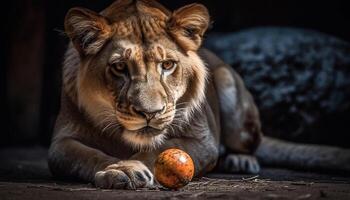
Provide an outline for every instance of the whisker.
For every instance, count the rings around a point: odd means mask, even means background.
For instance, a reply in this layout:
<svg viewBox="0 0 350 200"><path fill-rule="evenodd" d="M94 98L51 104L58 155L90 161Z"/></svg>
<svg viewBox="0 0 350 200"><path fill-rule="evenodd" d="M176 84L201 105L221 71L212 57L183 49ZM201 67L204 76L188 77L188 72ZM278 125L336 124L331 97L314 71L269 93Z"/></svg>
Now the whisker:
<svg viewBox="0 0 350 200"><path fill-rule="evenodd" d="M178 122L186 124L186 125L190 125L190 122L186 120L178 118L174 118L173 120L174 122Z"/></svg>
<svg viewBox="0 0 350 200"><path fill-rule="evenodd" d="M187 104L189 104L189 102L179 102L181 103L177 103L176 106Z"/></svg>
<svg viewBox="0 0 350 200"><path fill-rule="evenodd" d="M105 132L107 130L112 126L115 124L112 122L111 122L105 126L102 130L101 132Z"/></svg>
<svg viewBox="0 0 350 200"><path fill-rule="evenodd" d="M171 124L180 129L182 129L184 128L177 124Z"/></svg>

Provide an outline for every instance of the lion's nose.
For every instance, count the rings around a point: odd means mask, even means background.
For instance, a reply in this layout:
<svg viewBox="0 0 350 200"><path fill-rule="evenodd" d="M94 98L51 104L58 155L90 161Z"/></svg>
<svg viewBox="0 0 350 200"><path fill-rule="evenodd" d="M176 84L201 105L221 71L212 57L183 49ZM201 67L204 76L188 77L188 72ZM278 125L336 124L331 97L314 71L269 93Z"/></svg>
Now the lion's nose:
<svg viewBox="0 0 350 200"><path fill-rule="evenodd" d="M149 108L147 109L136 106L131 106L132 111L135 113L140 115L144 117L148 120L150 120L156 116L154 115L164 112L165 108L165 104L161 109L157 108Z"/></svg>

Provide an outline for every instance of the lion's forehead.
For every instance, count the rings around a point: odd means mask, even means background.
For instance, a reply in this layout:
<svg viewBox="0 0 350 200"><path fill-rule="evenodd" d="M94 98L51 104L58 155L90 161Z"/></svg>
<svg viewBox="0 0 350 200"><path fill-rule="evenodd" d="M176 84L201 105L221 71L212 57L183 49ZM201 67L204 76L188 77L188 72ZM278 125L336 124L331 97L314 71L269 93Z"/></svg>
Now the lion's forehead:
<svg viewBox="0 0 350 200"><path fill-rule="evenodd" d="M136 42L140 43L147 42L158 41L167 35L166 28L166 22L156 17L150 16L133 16L132 16L118 20L112 24L114 28L115 34L120 37L124 38L126 37Z"/></svg>
<svg viewBox="0 0 350 200"><path fill-rule="evenodd" d="M110 20L116 27L116 31L121 34L132 31L136 31L135 34L143 30L147 32L151 29L150 36L152 32L153 33L159 33L163 31L166 26L166 22L169 18L170 12L166 9L160 4L156 2L144 1L140 1L120 0L116 1L101 13Z"/></svg>
<svg viewBox="0 0 350 200"><path fill-rule="evenodd" d="M128 38L133 41L139 43L157 41L161 39L167 35L167 22L169 18L167 11L162 8L160 4L141 1L136 1L136 2L124 0L125 1L117 1L102 12L112 25L116 35L121 38Z"/></svg>
<svg viewBox="0 0 350 200"><path fill-rule="evenodd" d="M163 60L167 58L175 59L176 53L178 49L178 45L174 41L168 33L167 23L171 14L168 10L158 3L154 1L141 1L121 0L115 2L103 11L102 13L112 25L114 32L113 43L117 50L120 57L129 59L130 58L136 60Z"/></svg>
<svg viewBox="0 0 350 200"><path fill-rule="evenodd" d="M160 42L156 42L145 44L140 44L130 40L126 39L120 39L116 38L113 42L113 46L115 47L115 52L112 53L110 62L121 60L127 60L138 61L140 60L148 62L148 61L153 62L158 62L169 59L178 60L178 53L176 47L170 44L164 44Z"/></svg>

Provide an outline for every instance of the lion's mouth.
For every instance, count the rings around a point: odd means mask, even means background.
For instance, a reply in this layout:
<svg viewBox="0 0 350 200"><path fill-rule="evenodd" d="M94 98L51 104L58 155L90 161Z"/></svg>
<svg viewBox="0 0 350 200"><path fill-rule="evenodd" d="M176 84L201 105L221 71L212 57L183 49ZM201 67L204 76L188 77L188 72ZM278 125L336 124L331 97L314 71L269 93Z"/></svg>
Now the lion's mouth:
<svg viewBox="0 0 350 200"><path fill-rule="evenodd" d="M145 127L132 131L125 129L122 134L122 137L124 140L126 142L133 146L133 147L141 149L145 148L147 149L154 148L163 143L163 142L166 138L164 131L149 126L145 126Z"/></svg>
<svg viewBox="0 0 350 200"><path fill-rule="evenodd" d="M135 132L138 134L141 134L145 136L154 136L158 135L162 133L162 130L160 129L155 128L150 126L146 126L142 128L134 131Z"/></svg>

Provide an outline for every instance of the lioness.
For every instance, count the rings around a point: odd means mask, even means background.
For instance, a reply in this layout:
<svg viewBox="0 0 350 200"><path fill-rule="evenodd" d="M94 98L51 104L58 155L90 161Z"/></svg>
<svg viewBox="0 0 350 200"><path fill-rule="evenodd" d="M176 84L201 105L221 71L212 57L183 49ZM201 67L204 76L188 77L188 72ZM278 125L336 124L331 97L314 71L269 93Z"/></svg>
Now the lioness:
<svg viewBox="0 0 350 200"><path fill-rule="evenodd" d="M99 188L123 188L152 187L155 183L153 175L153 164L158 154L168 148L179 148L189 153L195 164L195 176L199 176L213 169L221 156L219 168L228 172L240 171L252 173L258 173L260 166L253 155L261 142L262 136L258 110L251 95L247 90L238 74L229 66L208 50L201 48L202 39L210 21L207 9L201 4L191 4L171 12L155 1L149 0L118 0L100 13L82 8L72 8L67 14L65 20L65 31L72 41L66 53L63 71L63 86L61 100L61 108L56 124L51 146L49 152L49 165L53 175L75 177L92 182ZM266 146L262 145L258 153L263 159L271 154L265 149L270 146L273 150L279 142L264 139ZM331 148L335 153L344 152L340 149ZM279 159L272 156L272 163ZM304 165L314 167L311 162ZM307 146L312 150L320 148ZM277 151L273 155L284 154Z"/></svg>

